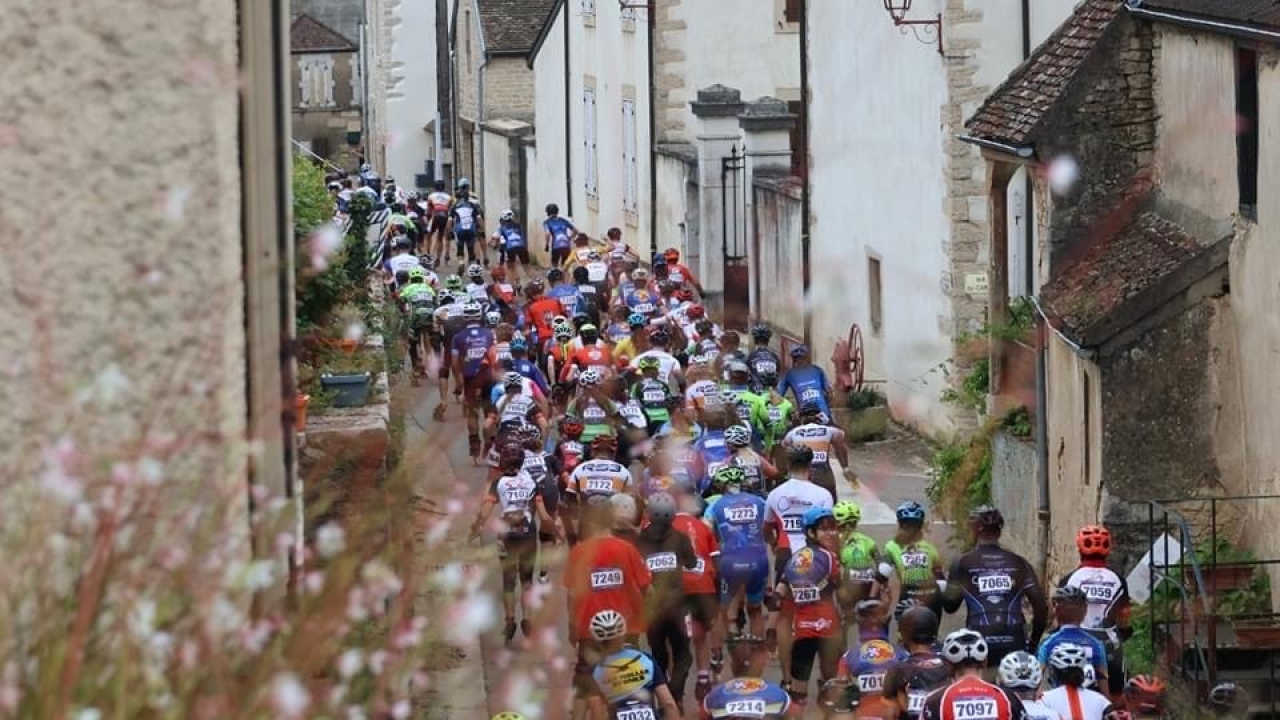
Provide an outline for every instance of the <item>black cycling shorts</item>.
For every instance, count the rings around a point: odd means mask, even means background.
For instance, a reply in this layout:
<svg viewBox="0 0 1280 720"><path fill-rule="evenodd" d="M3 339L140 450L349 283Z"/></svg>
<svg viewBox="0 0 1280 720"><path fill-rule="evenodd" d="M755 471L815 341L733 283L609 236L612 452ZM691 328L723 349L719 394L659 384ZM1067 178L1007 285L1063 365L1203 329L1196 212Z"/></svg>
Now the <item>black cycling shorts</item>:
<svg viewBox="0 0 1280 720"><path fill-rule="evenodd" d="M449 218L447 214L437 214L432 216L429 222L428 231L430 233L443 232L447 229Z"/></svg>
<svg viewBox="0 0 1280 720"><path fill-rule="evenodd" d="M687 594L684 599L686 609L694 623L698 624L705 630L710 630L719 612L718 595L714 593L700 593L698 594Z"/></svg>
<svg viewBox="0 0 1280 720"><path fill-rule="evenodd" d="M504 592L511 592L515 590L517 579L526 586L532 584L537 544L535 538L528 536L507 537L502 544L500 559L501 559L502 580Z"/></svg>
<svg viewBox="0 0 1280 720"><path fill-rule="evenodd" d="M808 684L816 659L821 658L821 664L833 669L838 667L840 658L845 649L843 639L837 636L823 638L815 637L793 639L791 651L791 673L794 691L803 693ZM823 681L832 679L824 676Z"/></svg>
<svg viewBox="0 0 1280 720"><path fill-rule="evenodd" d="M513 265L518 261L525 265L530 264L530 255L527 247L521 247L519 248L509 248L505 250L505 262L509 265Z"/></svg>

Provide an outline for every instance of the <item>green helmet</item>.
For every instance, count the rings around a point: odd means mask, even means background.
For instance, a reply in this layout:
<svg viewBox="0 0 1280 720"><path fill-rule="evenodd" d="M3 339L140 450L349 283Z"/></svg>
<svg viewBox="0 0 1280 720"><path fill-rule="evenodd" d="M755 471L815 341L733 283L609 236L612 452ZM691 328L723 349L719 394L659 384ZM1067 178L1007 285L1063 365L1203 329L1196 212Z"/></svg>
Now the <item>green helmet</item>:
<svg viewBox="0 0 1280 720"><path fill-rule="evenodd" d="M450 290L459 291L463 290L464 286L462 279L456 275L450 275L445 282L445 287Z"/></svg>
<svg viewBox="0 0 1280 720"><path fill-rule="evenodd" d="M643 356L637 359L637 368L642 371L651 370L655 370L660 368L660 362L658 358L654 356Z"/></svg>
<svg viewBox="0 0 1280 720"><path fill-rule="evenodd" d="M411 282L421 281L425 281L426 277L426 271L421 267L415 267L408 270L408 275Z"/></svg>
<svg viewBox="0 0 1280 720"><path fill-rule="evenodd" d="M724 485L742 485L746 479L746 475L745 471L742 467L735 465L725 465L715 470L712 474L713 483Z"/></svg>
<svg viewBox="0 0 1280 720"><path fill-rule="evenodd" d="M839 525L855 525L861 520L861 510L858 504L851 501L840 501L835 504L832 510L834 517Z"/></svg>

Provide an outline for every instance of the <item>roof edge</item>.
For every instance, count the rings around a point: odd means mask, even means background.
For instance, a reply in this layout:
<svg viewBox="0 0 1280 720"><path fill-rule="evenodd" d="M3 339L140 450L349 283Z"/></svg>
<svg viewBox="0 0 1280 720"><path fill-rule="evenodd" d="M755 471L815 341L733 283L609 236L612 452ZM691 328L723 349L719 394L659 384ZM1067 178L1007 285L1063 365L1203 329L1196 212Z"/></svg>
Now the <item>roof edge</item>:
<svg viewBox="0 0 1280 720"><path fill-rule="evenodd" d="M1015 146L966 134L960 134L955 137L962 142L1008 154L1024 160L1034 158L1035 151L1033 146Z"/></svg>
<svg viewBox="0 0 1280 720"><path fill-rule="evenodd" d="M1257 39L1264 39L1274 43L1280 43L1280 30L1271 30L1253 25L1231 22L1195 14L1165 10L1157 10L1145 8L1131 0L1126 3L1126 11L1136 16L1184 27L1199 29L1220 34Z"/></svg>
<svg viewBox="0 0 1280 720"><path fill-rule="evenodd" d="M566 0L556 0L546 18L536 37L533 45L526 55L526 63L530 69L533 69L537 57L543 45L549 37L562 8L566 6Z"/></svg>

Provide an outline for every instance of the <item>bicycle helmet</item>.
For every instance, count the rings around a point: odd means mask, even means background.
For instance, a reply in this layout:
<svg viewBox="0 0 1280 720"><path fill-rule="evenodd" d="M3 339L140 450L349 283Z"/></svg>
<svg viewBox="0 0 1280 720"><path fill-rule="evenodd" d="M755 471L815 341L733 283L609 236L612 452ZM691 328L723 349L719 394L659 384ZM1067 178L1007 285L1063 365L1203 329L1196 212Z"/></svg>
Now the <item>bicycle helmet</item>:
<svg viewBox="0 0 1280 720"><path fill-rule="evenodd" d="M426 270L421 266L409 268L408 275L411 282L421 282L425 281L426 275Z"/></svg>
<svg viewBox="0 0 1280 720"><path fill-rule="evenodd" d="M658 492L648 498L646 506L647 512L650 522L660 526L670 526L677 513L677 505L675 500L670 494L663 492Z"/></svg>
<svg viewBox="0 0 1280 720"><path fill-rule="evenodd" d="M467 318L472 319L480 318L483 313L483 307L477 302L471 301L463 304L462 311L462 315Z"/></svg>
<svg viewBox="0 0 1280 720"><path fill-rule="evenodd" d="M899 524L907 524L911 523L920 524L924 522L926 515L925 510L919 502L913 501L906 501L898 506L896 510L896 516Z"/></svg>
<svg viewBox="0 0 1280 720"><path fill-rule="evenodd" d="M751 441L751 430L747 427L743 425L731 425L724 430L724 439L727 445L738 447L744 447L750 445Z"/></svg>
<svg viewBox="0 0 1280 720"><path fill-rule="evenodd" d="M498 713L491 718L491 720L525 720L524 716L518 713L510 711L504 711Z"/></svg>
<svg viewBox="0 0 1280 720"><path fill-rule="evenodd" d="M752 338L759 342L766 343L772 338L772 331L770 327L762 323L757 323L751 327L750 332Z"/></svg>
<svg viewBox="0 0 1280 720"><path fill-rule="evenodd" d="M612 452L616 450L617 446L617 440L615 436L610 434L596 436L591 442L591 446L594 450L608 452Z"/></svg>
<svg viewBox="0 0 1280 720"><path fill-rule="evenodd" d="M515 215L514 211L510 209L506 209L501 213L500 218L500 222L511 222L515 220Z"/></svg>
<svg viewBox="0 0 1280 720"><path fill-rule="evenodd" d="M680 252L675 248L669 248L664 251L663 256L668 263L674 262L678 262L680 258Z"/></svg>
<svg viewBox="0 0 1280 720"><path fill-rule="evenodd" d="M409 239L405 236L395 236L391 242L391 248L393 251L398 250L407 250L411 247Z"/></svg>
<svg viewBox="0 0 1280 720"><path fill-rule="evenodd" d="M641 282L646 281L649 277L649 271L643 267L638 267L631 272L631 277L634 281Z"/></svg>
<svg viewBox="0 0 1280 720"><path fill-rule="evenodd" d="M1088 601L1086 594L1081 588L1071 585L1067 585L1055 589L1052 596L1053 602L1057 604L1086 604Z"/></svg>
<svg viewBox="0 0 1280 720"><path fill-rule="evenodd" d="M535 297L541 294L545 291L545 283L540 279L535 278L530 281L526 287L526 294L531 297Z"/></svg>
<svg viewBox="0 0 1280 720"><path fill-rule="evenodd" d="M860 521L861 515L861 510L858 504L848 500L837 502L832 509L833 514L838 524L843 525L855 525Z"/></svg>
<svg viewBox="0 0 1280 720"><path fill-rule="evenodd" d="M974 663L981 664L985 663L988 656L988 646L983 636L978 632L967 629L962 629L953 632L944 639L942 646L942 656L949 664L956 665L964 663Z"/></svg>
<svg viewBox="0 0 1280 720"><path fill-rule="evenodd" d="M593 250L587 253L587 260L591 262L596 262L602 260L600 253Z"/></svg>
<svg viewBox="0 0 1280 720"><path fill-rule="evenodd" d="M1102 720L1133 720L1132 714L1125 708L1113 705L1104 712Z"/></svg>
<svg viewBox="0 0 1280 720"><path fill-rule="evenodd" d="M636 501L631 495L623 493L617 493L610 496L610 503L612 507L615 521L629 525L634 524L638 518L638 509Z"/></svg>
<svg viewBox="0 0 1280 720"><path fill-rule="evenodd" d="M486 324L491 327L495 327L502 322L502 318L501 313L495 310L490 310L485 315Z"/></svg>
<svg viewBox="0 0 1280 720"><path fill-rule="evenodd" d="M791 467L804 466L812 465L813 459L813 451L809 446L798 445L790 448L788 452L788 459Z"/></svg>
<svg viewBox="0 0 1280 720"><path fill-rule="evenodd" d="M428 270L434 269L436 262L435 257L428 253L420 256L419 259L420 266Z"/></svg>
<svg viewBox="0 0 1280 720"><path fill-rule="evenodd" d="M694 295L692 289L681 287L678 288L674 288L673 292L674 296L678 301L683 302L693 301ZM670 282L664 284L670 285Z"/></svg>
<svg viewBox="0 0 1280 720"><path fill-rule="evenodd" d="M663 328L659 328L650 333L650 340L653 345L660 347L664 347L670 341L670 334Z"/></svg>
<svg viewBox="0 0 1280 720"><path fill-rule="evenodd" d="M516 335L510 342L510 349L512 352L523 351L528 351L528 341L521 335Z"/></svg>
<svg viewBox="0 0 1280 720"><path fill-rule="evenodd" d="M516 372L508 372L503 377L503 385L504 389L519 389L523 388L524 380L523 376Z"/></svg>
<svg viewBox="0 0 1280 720"><path fill-rule="evenodd" d="M970 515L971 524L975 531L997 533L1002 530L1004 523L1004 519L1002 513L996 508L990 505L983 505L973 510Z"/></svg>
<svg viewBox="0 0 1280 720"><path fill-rule="evenodd" d="M646 318L639 313L632 312L627 319L627 323L629 327L639 327L647 324Z"/></svg>
<svg viewBox="0 0 1280 720"><path fill-rule="evenodd" d="M578 379L579 385L585 387L598 387L603 381L603 377L600 371L595 368L588 368L582 372Z"/></svg>
<svg viewBox="0 0 1280 720"><path fill-rule="evenodd" d="M547 273L547 278L549 282L558 282L563 280L564 274L562 270L558 268L552 268Z"/></svg>
<svg viewBox="0 0 1280 720"><path fill-rule="evenodd" d="M1208 700L1210 707L1219 710L1239 710L1247 707L1249 703L1248 695L1244 688L1232 682L1222 682L1212 688L1209 693Z"/></svg>
<svg viewBox="0 0 1280 720"><path fill-rule="evenodd" d="M1078 668L1082 670L1091 664L1086 651L1082 646L1071 643L1062 643L1055 646L1049 655L1047 662L1048 666L1059 671L1067 670L1073 668Z"/></svg>
<svg viewBox="0 0 1280 720"><path fill-rule="evenodd" d="M654 356L642 356L636 360L637 368L642 371L653 370L659 370L661 366L660 360Z"/></svg>
<svg viewBox="0 0 1280 720"><path fill-rule="evenodd" d="M716 469L712 474L712 479L714 484L726 486L740 486L745 482L746 476L745 470L742 467L734 465L726 465Z"/></svg>
<svg viewBox="0 0 1280 720"><path fill-rule="evenodd" d="M499 467L506 472L512 472L522 469L525 458L525 452L522 446L518 444L512 444L502 448L500 455Z"/></svg>
<svg viewBox="0 0 1280 720"><path fill-rule="evenodd" d="M563 438L571 439L575 439L581 436L585 428L582 421L578 418L570 415L565 415L559 422L558 427Z"/></svg>
<svg viewBox="0 0 1280 720"><path fill-rule="evenodd" d="M438 297L440 306L445 306L453 304L457 302L457 299L451 291L443 290Z"/></svg>
<svg viewBox="0 0 1280 720"><path fill-rule="evenodd" d="M566 324L553 326L553 334L555 339L562 342L566 342L572 339L574 334L572 326Z"/></svg>
<svg viewBox="0 0 1280 720"><path fill-rule="evenodd" d="M701 305L696 304L690 306L686 311L686 316L691 320L699 320L705 318L705 308Z"/></svg>
<svg viewBox="0 0 1280 720"><path fill-rule="evenodd" d="M605 641L620 638L626 635L626 619L618 612L611 609L606 609L595 614L590 620L590 630L593 638L597 641Z"/></svg>
<svg viewBox="0 0 1280 720"><path fill-rule="evenodd" d="M460 291L464 289L464 284L460 276L454 275L450 275L445 281L445 288L452 291Z"/></svg>
<svg viewBox="0 0 1280 720"><path fill-rule="evenodd" d="M806 531L816 528L823 520L828 519L835 520L834 516L831 509L822 507L814 507L804 512L803 519L803 527Z"/></svg>
<svg viewBox="0 0 1280 720"><path fill-rule="evenodd" d="M1086 525L1079 530L1076 537L1076 544L1079 554L1083 556L1109 556L1112 544L1110 532L1105 527L1094 525Z"/></svg>
<svg viewBox="0 0 1280 720"><path fill-rule="evenodd" d="M599 332L596 326L588 322L583 324L579 329L579 334L585 343L594 343L599 337Z"/></svg>
<svg viewBox="0 0 1280 720"><path fill-rule="evenodd" d="M940 622L938 616L933 610L910 599L899 600L894 614L898 619L900 635L907 641L914 643L932 644L936 641ZM907 603L906 607L902 606Z"/></svg>
<svg viewBox="0 0 1280 720"><path fill-rule="evenodd" d="M483 275L483 268L478 264L473 263L467 267L467 276L473 279L482 279Z"/></svg>
<svg viewBox="0 0 1280 720"><path fill-rule="evenodd" d="M471 186L470 180L464 177L459 179L457 183L457 189L469 189Z"/></svg>
<svg viewBox="0 0 1280 720"><path fill-rule="evenodd" d="M859 601L855 606L855 614L860 618L867 618L872 617L879 611L883 604L881 600L874 598L870 598Z"/></svg>
<svg viewBox="0 0 1280 720"><path fill-rule="evenodd" d="M812 420L821 416L823 412L821 408L816 402L810 401L806 401L801 404L798 415L802 419L808 419Z"/></svg>
<svg viewBox="0 0 1280 720"><path fill-rule="evenodd" d="M1165 683L1157 677L1150 675L1138 675L1129 679L1124 688L1123 695L1127 707L1130 711L1145 714L1163 714L1166 688Z"/></svg>
<svg viewBox="0 0 1280 720"><path fill-rule="evenodd" d="M998 668L998 682L1001 687L1008 689L1021 689L1034 690L1040 687L1043 673L1039 662L1036 657L1025 651L1016 651L1004 657L1000 662Z"/></svg>
<svg viewBox="0 0 1280 720"><path fill-rule="evenodd" d="M790 356L793 358L808 356L810 351L807 345L801 344L797 344L790 349Z"/></svg>

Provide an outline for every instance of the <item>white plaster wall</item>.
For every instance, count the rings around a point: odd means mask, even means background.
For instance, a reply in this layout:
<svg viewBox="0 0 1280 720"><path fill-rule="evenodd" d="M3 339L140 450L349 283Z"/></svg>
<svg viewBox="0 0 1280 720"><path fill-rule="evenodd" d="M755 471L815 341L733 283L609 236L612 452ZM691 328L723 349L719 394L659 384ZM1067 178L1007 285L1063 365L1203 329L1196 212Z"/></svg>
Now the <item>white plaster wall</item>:
<svg viewBox="0 0 1280 720"><path fill-rule="evenodd" d="M688 183L690 178L696 178L697 172L696 165L689 165L681 159L659 153L656 166L658 191L657 202L657 235L659 248L675 247L681 250L682 256L688 256L687 234L689 230L690 212L697 214L696 199L694 208L689 205ZM647 252L647 246L640 249Z"/></svg>
<svg viewBox="0 0 1280 720"><path fill-rule="evenodd" d="M423 128L434 119L437 111L436 22L434 0L402 0L391 7L393 17L391 59L392 83L387 96L387 169L401 187L414 189L414 174L424 173L426 162L434 156L433 139Z"/></svg>
<svg viewBox="0 0 1280 720"><path fill-rule="evenodd" d="M969 11L981 11L982 23L958 26L944 41L971 37L979 39L982 45L976 50L979 66L974 78L974 83L993 89L1003 82L1011 71L1023 61L1021 7L1022 0L967 0L966 5ZM1030 43L1032 52L1071 15L1079 0L1030 0ZM966 111L966 119L972 114Z"/></svg>
<svg viewBox="0 0 1280 720"><path fill-rule="evenodd" d="M484 166L482 176L483 186L481 190L488 221L485 226L490 230L498 228L497 220L502 211L513 208L513 201L510 195L510 162L509 139L504 135L482 130L480 136L480 141L483 145Z"/></svg>
<svg viewBox="0 0 1280 720"><path fill-rule="evenodd" d="M534 61L534 91L536 146L528 166L529 230L533 252L541 254L543 233L541 224L545 216L544 208L549 203L557 203L562 214L569 215L569 200L566 196L566 141L564 129L567 122L572 129L575 112L565 119L565 96L563 38L565 13L561 11ZM581 101L579 90L576 104L570 101L570 108L580 113Z"/></svg>
<svg viewBox="0 0 1280 720"><path fill-rule="evenodd" d="M937 55L894 29L880 3L812 3L810 6L811 52L812 259L813 336L815 359L827 364L835 339L845 337L852 321L870 331L867 265L869 252L881 256L884 318L882 349L871 358L866 377L887 380L886 390L898 416L931 430L950 432L950 422L937 399L946 382L938 367L950 357L950 302L939 281L948 264L943 249L950 233L944 212L943 143L939 110L946 100L945 72ZM927 14L936 3L916 3L920 14Z"/></svg>
<svg viewBox="0 0 1280 720"><path fill-rule="evenodd" d="M1073 542L1075 528L1098 521L1102 498L1102 450L1100 373L1096 364L1079 356L1057 334L1049 333L1047 347L1046 392L1048 453L1051 524L1060 531L1051 532L1048 551L1051 577L1058 577L1076 562L1077 556ZM1089 406L1090 428L1085 428L1086 402ZM1089 377L1087 394L1085 375Z"/></svg>

